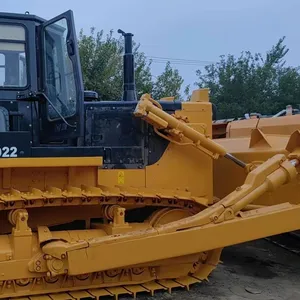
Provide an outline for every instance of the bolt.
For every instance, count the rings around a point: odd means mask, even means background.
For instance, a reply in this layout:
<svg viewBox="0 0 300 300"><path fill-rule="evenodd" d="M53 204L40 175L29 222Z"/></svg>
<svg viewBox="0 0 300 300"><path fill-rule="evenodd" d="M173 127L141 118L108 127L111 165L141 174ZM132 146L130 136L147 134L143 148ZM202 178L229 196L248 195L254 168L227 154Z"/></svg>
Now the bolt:
<svg viewBox="0 0 300 300"><path fill-rule="evenodd" d="M66 257L65 253L64 255L63 253L61 256L62 259L65 259Z"/></svg>
<svg viewBox="0 0 300 300"><path fill-rule="evenodd" d="M236 191L240 191L242 188L240 186L236 188Z"/></svg>

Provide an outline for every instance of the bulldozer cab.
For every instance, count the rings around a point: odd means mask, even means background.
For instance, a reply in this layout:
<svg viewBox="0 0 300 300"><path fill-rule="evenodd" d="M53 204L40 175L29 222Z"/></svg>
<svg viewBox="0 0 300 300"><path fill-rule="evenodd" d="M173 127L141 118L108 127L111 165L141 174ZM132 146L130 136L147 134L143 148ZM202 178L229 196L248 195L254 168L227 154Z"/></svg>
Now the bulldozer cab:
<svg viewBox="0 0 300 300"><path fill-rule="evenodd" d="M45 20L33 15L25 14L0 13L0 80L0 153L0 157L68 157L101 156L106 168L142 168L159 160L168 145L167 141L154 134L153 128L133 115L137 102L136 90L134 76L134 57L132 49L132 34L118 30L123 35L125 43L124 52L123 95L120 101L97 101L97 93L92 91L84 91L78 47L72 11L68 11L50 20ZM181 109L181 101L167 101L159 101L164 110L171 113Z"/></svg>
<svg viewBox="0 0 300 300"><path fill-rule="evenodd" d="M50 145L57 143L66 143L76 146L79 138L83 133L83 109L84 95L74 21L72 11L68 11L48 21L29 14L22 14L0 13L0 114L1 148L18 149L13 151L9 150L7 155L28 156L32 146Z"/></svg>

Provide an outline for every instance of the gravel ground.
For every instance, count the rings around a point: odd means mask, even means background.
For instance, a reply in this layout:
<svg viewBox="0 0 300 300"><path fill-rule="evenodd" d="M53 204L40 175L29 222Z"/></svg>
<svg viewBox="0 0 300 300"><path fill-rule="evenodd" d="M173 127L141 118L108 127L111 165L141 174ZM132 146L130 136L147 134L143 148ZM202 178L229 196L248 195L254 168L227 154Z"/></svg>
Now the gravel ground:
<svg viewBox="0 0 300 300"><path fill-rule="evenodd" d="M265 240L259 240L223 249L222 260L223 261L211 275L208 282L192 285L190 291L179 289L174 290L171 295L166 292L156 292L154 298L147 295L139 294L137 299L146 300L161 300L165 299L184 300L190 299L223 300L241 300L245 299L262 300L300 300L300 257ZM120 300L133 299L126 297L119 297Z"/></svg>

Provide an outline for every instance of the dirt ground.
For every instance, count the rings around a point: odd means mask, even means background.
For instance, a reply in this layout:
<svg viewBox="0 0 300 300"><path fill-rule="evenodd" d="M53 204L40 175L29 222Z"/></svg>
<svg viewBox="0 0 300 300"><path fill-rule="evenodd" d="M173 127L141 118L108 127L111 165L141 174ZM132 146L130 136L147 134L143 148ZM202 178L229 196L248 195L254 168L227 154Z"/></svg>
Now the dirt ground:
<svg viewBox="0 0 300 300"><path fill-rule="evenodd" d="M220 300L241 300L245 299L262 300L300 300L300 257L265 240L259 240L223 249L222 260L223 261L211 275L208 282L192 285L190 291L179 289L174 290L171 295L166 292L156 292L154 298L147 295L139 294L137 299L146 300L162 300L166 299L183 300L193 299ZM130 299L129 297L120 297L121 300Z"/></svg>

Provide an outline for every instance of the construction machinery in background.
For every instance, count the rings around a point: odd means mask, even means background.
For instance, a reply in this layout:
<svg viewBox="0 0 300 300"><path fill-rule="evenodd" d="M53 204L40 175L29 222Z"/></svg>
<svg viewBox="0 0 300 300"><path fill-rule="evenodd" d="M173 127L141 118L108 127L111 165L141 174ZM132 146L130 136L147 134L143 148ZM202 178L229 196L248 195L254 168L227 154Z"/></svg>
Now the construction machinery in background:
<svg viewBox="0 0 300 300"><path fill-rule="evenodd" d="M259 128L265 130L269 133L291 134L298 129L299 119L299 109L294 108L290 105L287 105L286 109L284 109L274 115L262 115L257 113L247 114L243 117L239 118L233 118L225 119L213 120L213 138L215 139L228 137L242 137L249 136L252 130L252 129ZM275 120L274 118L279 118Z"/></svg>
<svg viewBox="0 0 300 300"><path fill-rule="evenodd" d="M72 11L68 11L48 21L29 14L0 13L0 55L1 62L0 114L0 298L33 299L37 297L56 300L90 298L128 294L135 297L139 292L171 291L175 287L189 288L190 285L206 279L219 263L222 249L227 246L298 229L300 228L300 202L298 181L300 136L298 130L289 135L263 133L256 127L249 137L212 140L212 109L207 90L195 90L189 103L168 99L156 101L146 94L137 102L134 80L134 58L132 52L132 34L120 31L125 40L124 71L124 91L122 101L97 101L97 92L84 91Z"/></svg>

